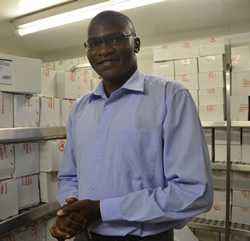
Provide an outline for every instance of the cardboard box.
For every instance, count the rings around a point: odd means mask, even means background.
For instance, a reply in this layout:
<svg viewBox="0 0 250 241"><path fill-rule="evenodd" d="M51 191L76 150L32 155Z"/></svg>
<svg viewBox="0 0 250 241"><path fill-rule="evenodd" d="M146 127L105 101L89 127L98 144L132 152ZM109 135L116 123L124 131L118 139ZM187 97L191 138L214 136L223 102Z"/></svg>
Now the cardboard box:
<svg viewBox="0 0 250 241"><path fill-rule="evenodd" d="M63 157L64 150L64 146L66 142L66 140L62 139L61 140L57 139L58 140L50 140L45 142L41 142L40 145L40 171L45 172L51 172L58 171L59 164L61 160Z"/></svg>
<svg viewBox="0 0 250 241"><path fill-rule="evenodd" d="M250 44L247 44L249 45L234 47L232 47L231 51L232 65L232 69L234 72L239 71L246 70L250 70Z"/></svg>
<svg viewBox="0 0 250 241"><path fill-rule="evenodd" d="M26 176L17 178L18 188L18 208L19 210L30 207L36 205L40 203L39 191L38 180L38 175L33 175L29 176Z"/></svg>
<svg viewBox="0 0 250 241"><path fill-rule="evenodd" d="M219 55L221 55L225 53L225 41L223 37L218 37L210 36L210 37L203 39L200 40L199 53L200 56Z"/></svg>
<svg viewBox="0 0 250 241"><path fill-rule="evenodd" d="M198 97L198 91L196 89L194 90L189 89L189 93L190 93L197 108L198 109L199 102Z"/></svg>
<svg viewBox="0 0 250 241"><path fill-rule="evenodd" d="M75 71L77 82L79 86L78 88L77 97L80 97L89 93L91 89L91 79L93 78L89 78L89 74L87 70L83 68L84 69L79 69Z"/></svg>
<svg viewBox="0 0 250 241"><path fill-rule="evenodd" d="M7 179L9 180L1 181L0 182L0 207L1 205L0 214L0 220L3 220L7 218L18 214L18 199L17 184L16 180L12 179Z"/></svg>
<svg viewBox="0 0 250 241"><path fill-rule="evenodd" d="M60 118L61 120L61 126L66 126L67 124L68 119L69 115L70 112L72 108L75 101L76 100L69 100L63 99L65 100L61 100Z"/></svg>
<svg viewBox="0 0 250 241"><path fill-rule="evenodd" d="M0 144L0 180L6 179L12 177L13 173L14 173L14 152L13 145L11 144L8 145Z"/></svg>
<svg viewBox="0 0 250 241"><path fill-rule="evenodd" d="M248 71L232 72L232 90L233 94L239 94L243 92L244 93L250 95L250 70Z"/></svg>
<svg viewBox="0 0 250 241"><path fill-rule="evenodd" d="M26 176L34 174L39 173L39 144L37 143L23 143L19 144L15 144L14 146L15 150L15 171L14 176L17 177Z"/></svg>
<svg viewBox="0 0 250 241"><path fill-rule="evenodd" d="M41 97L40 100L41 105L40 120L40 126L43 127L48 127L59 126L61 125L60 116L60 99L51 97Z"/></svg>
<svg viewBox="0 0 250 241"><path fill-rule="evenodd" d="M225 89L223 88L213 88L211 89L200 89L199 92L199 101L200 105L213 104L225 104Z"/></svg>
<svg viewBox="0 0 250 241"><path fill-rule="evenodd" d="M218 72L212 71L209 72L199 73L199 88L202 89L222 88L226 87L225 86L224 81L224 76L223 78L224 73L221 71Z"/></svg>
<svg viewBox="0 0 250 241"><path fill-rule="evenodd" d="M223 55L213 55L209 56L201 57L198 58L199 64L199 72L201 73L208 72L212 72L223 71L224 66L223 65Z"/></svg>
<svg viewBox="0 0 250 241"><path fill-rule="evenodd" d="M192 58L194 58L198 57L199 53L199 41L191 40L186 40L184 41L176 42L170 46L173 48L174 52L174 59Z"/></svg>
<svg viewBox="0 0 250 241"><path fill-rule="evenodd" d="M56 201L56 196L58 189L58 182L57 175L56 173L40 172L40 185L41 201L47 203L53 202Z"/></svg>
<svg viewBox="0 0 250 241"><path fill-rule="evenodd" d="M234 121L245 121L249 120L250 104L250 94L242 92L237 94L236 93L231 96L231 119Z"/></svg>
<svg viewBox="0 0 250 241"><path fill-rule="evenodd" d="M172 61L165 61L167 62L163 62L155 63L153 65L153 75L159 76L160 77L164 77L162 78L173 80L174 78L174 62Z"/></svg>
<svg viewBox="0 0 250 241"><path fill-rule="evenodd" d="M248 190L233 190L233 195L232 204L233 206L242 207L246 207L250 208L250 191Z"/></svg>
<svg viewBox="0 0 250 241"><path fill-rule="evenodd" d="M175 49L172 44L166 44L162 45L156 46L153 48L153 60L154 62L163 61L172 60L176 58Z"/></svg>
<svg viewBox="0 0 250 241"><path fill-rule="evenodd" d="M39 125L39 113L40 109L39 102L39 98L38 96L18 95L14 95L14 127L38 127Z"/></svg>
<svg viewBox="0 0 250 241"><path fill-rule="evenodd" d="M20 93L40 93L41 89L41 66L42 62L38 59L34 59L23 57L21 57L0 53L0 91Z"/></svg>
<svg viewBox="0 0 250 241"><path fill-rule="evenodd" d="M14 126L13 113L13 95L11 94L4 93L0 92L0 128L11 128Z"/></svg>
<svg viewBox="0 0 250 241"><path fill-rule="evenodd" d="M186 74L190 74L194 73L194 74L198 73L198 67L197 58L193 58L191 59L183 59L174 61L175 70L175 74L178 75Z"/></svg>
<svg viewBox="0 0 250 241"><path fill-rule="evenodd" d="M198 75L197 73L193 73L191 74L187 74L175 75L175 80L183 85L185 88L190 89L196 89L200 88L198 86Z"/></svg>
<svg viewBox="0 0 250 241"><path fill-rule="evenodd" d="M52 97L56 96L56 72L55 70L51 70L47 68L43 68L42 70L41 87L41 95L44 96Z"/></svg>
<svg viewBox="0 0 250 241"><path fill-rule="evenodd" d="M227 146L223 144L215 144L215 162L226 162L227 158L226 154L227 152ZM231 145L231 162L235 163L239 163L242 162L242 156L241 145Z"/></svg>
<svg viewBox="0 0 250 241"><path fill-rule="evenodd" d="M224 121L225 117L225 112L224 107L225 109L224 105L220 104L215 104L211 105L199 105L199 115L201 120L204 121Z"/></svg>
<svg viewBox="0 0 250 241"><path fill-rule="evenodd" d="M94 90L98 85L101 81L101 77L97 76L97 77L91 79L91 89Z"/></svg>
<svg viewBox="0 0 250 241"><path fill-rule="evenodd" d="M79 91L80 86L80 82L76 75L76 72L67 72L61 71L63 72L57 72L56 77L56 97L63 99L75 99L79 97L80 89Z"/></svg>
<svg viewBox="0 0 250 241"><path fill-rule="evenodd" d="M238 223L250 225L250 208L244 207L237 207L233 206L232 209L232 222L234 223Z"/></svg>
<svg viewBox="0 0 250 241"><path fill-rule="evenodd" d="M79 58L71 58L63 60L64 71L70 71L76 66L80 63Z"/></svg>
<svg viewBox="0 0 250 241"><path fill-rule="evenodd" d="M227 132L225 128L216 128L215 131L215 144L222 144L226 145L227 137ZM241 132L240 128L232 128L231 131L231 144L235 144L240 145L241 143Z"/></svg>

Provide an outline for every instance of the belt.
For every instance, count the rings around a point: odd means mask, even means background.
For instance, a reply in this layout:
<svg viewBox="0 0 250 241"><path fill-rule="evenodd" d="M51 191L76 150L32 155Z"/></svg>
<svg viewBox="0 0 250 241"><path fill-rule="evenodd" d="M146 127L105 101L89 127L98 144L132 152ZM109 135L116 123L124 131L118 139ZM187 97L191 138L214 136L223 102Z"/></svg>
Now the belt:
<svg viewBox="0 0 250 241"><path fill-rule="evenodd" d="M91 233L92 238L92 241L173 241L173 231L171 228L170 230L156 234L143 237L138 236L134 235L118 236L110 236L102 235L94 233Z"/></svg>

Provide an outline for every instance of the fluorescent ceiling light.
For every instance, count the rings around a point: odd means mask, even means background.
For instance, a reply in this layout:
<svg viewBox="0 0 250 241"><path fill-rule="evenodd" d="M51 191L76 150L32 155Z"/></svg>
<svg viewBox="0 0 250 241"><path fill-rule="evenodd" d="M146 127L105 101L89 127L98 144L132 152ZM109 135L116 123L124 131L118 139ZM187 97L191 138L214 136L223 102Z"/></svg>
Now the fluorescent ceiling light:
<svg viewBox="0 0 250 241"><path fill-rule="evenodd" d="M68 1L66 0L32 0L21 0L18 4L18 8L17 6L18 12L19 12L23 14L29 12L36 11L36 10L44 8L61 3Z"/></svg>
<svg viewBox="0 0 250 241"><path fill-rule="evenodd" d="M41 19L17 26L18 34L21 36L40 31L56 27L83 20L89 19L93 17L97 14L103 11L108 10L121 11L139 7L165 1L166 0L110 0L98 4L92 5L82 8L67 12L49 17Z"/></svg>

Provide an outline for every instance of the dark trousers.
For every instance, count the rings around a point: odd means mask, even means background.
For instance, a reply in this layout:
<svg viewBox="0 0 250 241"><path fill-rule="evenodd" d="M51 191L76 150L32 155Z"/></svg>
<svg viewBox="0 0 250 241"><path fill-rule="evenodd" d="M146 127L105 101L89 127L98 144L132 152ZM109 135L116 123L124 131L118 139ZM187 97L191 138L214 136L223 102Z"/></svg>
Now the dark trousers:
<svg viewBox="0 0 250 241"><path fill-rule="evenodd" d="M121 236L106 236L93 233L91 234L91 238L84 234L83 233L77 237L76 237L75 241L174 241L173 229L172 231L172 229L158 234L157 234L144 237L141 237L133 235L127 235L123 237Z"/></svg>

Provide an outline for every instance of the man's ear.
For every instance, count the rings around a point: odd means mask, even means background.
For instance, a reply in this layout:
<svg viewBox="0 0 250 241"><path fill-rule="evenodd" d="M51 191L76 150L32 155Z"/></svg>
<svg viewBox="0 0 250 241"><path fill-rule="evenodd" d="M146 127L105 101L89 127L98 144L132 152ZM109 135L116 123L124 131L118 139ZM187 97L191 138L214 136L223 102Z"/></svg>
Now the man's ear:
<svg viewBox="0 0 250 241"><path fill-rule="evenodd" d="M134 40L134 51L135 53L139 53L140 49L141 41L140 43L140 38L136 37Z"/></svg>

